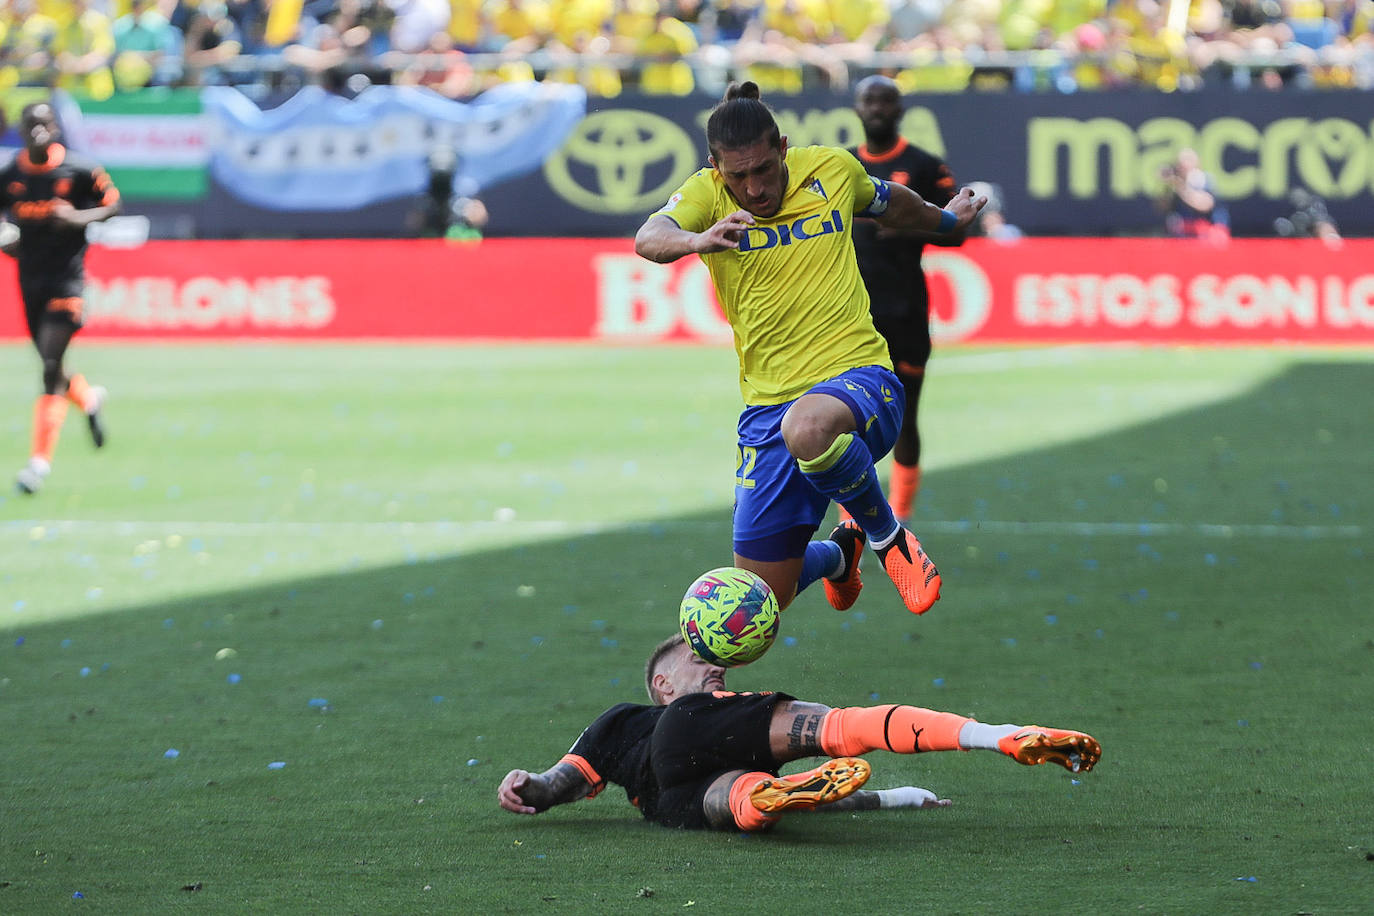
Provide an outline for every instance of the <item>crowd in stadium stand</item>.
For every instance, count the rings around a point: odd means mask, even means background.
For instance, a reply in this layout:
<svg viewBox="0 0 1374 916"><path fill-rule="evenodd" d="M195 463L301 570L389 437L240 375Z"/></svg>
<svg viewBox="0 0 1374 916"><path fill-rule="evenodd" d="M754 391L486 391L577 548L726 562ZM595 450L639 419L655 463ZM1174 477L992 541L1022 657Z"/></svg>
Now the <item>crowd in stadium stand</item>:
<svg viewBox="0 0 1374 916"><path fill-rule="evenodd" d="M715 91L729 79L752 78L768 93L844 87L860 75L882 71L911 91L1013 90L1066 92L1138 86L1173 92L1226 82L1240 87L1374 88L1374 0L91 0L6 0L0 10L0 91L15 86L57 86L99 97L149 86L232 84L259 91L312 82L351 92L375 82L427 85L452 98L468 98L497 81L546 79L582 83L593 96L612 97L628 91L679 95Z"/></svg>

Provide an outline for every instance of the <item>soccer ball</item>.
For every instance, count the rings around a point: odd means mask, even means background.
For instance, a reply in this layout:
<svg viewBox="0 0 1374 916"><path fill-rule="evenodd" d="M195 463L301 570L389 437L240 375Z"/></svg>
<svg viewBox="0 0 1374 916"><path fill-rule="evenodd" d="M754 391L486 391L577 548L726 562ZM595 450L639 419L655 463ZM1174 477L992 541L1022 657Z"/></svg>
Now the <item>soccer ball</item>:
<svg viewBox="0 0 1374 916"><path fill-rule="evenodd" d="M751 663L763 655L772 644L778 630L780 614L778 602L768 584L759 576L743 568L723 567L708 571L691 584L682 601L680 611L680 628L683 638L694 653L707 662L725 667L732 667Z"/></svg>

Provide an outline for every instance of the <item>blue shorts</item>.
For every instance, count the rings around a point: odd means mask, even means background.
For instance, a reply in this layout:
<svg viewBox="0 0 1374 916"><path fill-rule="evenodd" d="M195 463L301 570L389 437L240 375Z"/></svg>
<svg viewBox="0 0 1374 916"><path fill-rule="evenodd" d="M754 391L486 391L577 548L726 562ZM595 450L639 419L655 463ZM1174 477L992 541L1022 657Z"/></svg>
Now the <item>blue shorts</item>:
<svg viewBox="0 0 1374 916"><path fill-rule="evenodd" d="M804 477L781 435L781 421L794 402L745 408L739 419L733 531L734 551L741 556L760 561L773 561L802 557L806 545L828 511L829 500ZM904 387L891 371L876 365L848 370L807 390L807 394L821 393L837 397L850 407L858 431L854 434L864 442L876 461L890 452L901 426L905 405Z"/></svg>

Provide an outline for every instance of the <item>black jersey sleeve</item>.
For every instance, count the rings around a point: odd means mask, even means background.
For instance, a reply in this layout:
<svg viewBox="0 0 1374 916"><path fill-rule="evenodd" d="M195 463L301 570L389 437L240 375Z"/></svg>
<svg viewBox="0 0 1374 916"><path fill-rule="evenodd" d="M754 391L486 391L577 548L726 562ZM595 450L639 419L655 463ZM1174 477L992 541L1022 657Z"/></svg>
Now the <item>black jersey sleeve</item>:
<svg viewBox="0 0 1374 916"><path fill-rule="evenodd" d="M956 182L952 169L940 158L924 151L919 151L917 167L914 172L910 186L927 201L943 207L952 200L956 191Z"/></svg>
<svg viewBox="0 0 1374 916"><path fill-rule="evenodd" d="M593 787L588 797L597 795L609 781L625 787L634 797L637 791L647 757L649 742L656 724L665 707L660 707L626 703L610 708L584 730L562 761L574 765Z"/></svg>
<svg viewBox="0 0 1374 916"><path fill-rule="evenodd" d="M79 173L74 179L71 195L72 205L79 209L87 209L112 205L120 199L118 191L104 168L92 163L83 163Z"/></svg>

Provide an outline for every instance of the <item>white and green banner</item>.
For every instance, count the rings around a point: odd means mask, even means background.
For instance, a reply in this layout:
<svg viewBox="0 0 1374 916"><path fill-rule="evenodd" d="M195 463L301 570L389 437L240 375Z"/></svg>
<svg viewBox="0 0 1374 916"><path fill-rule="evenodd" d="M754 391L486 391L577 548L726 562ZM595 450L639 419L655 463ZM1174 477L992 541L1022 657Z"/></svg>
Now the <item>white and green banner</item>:
<svg viewBox="0 0 1374 916"><path fill-rule="evenodd" d="M126 200L193 200L203 198L207 191L210 153L209 124L202 112L200 89L149 89L98 100L76 97L71 105L62 105L62 118L69 145L103 164Z"/></svg>

